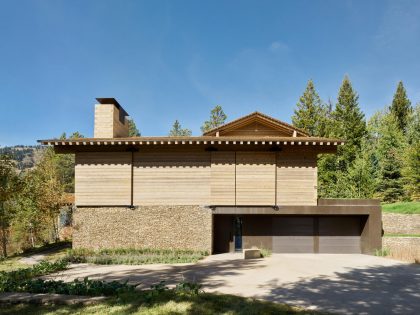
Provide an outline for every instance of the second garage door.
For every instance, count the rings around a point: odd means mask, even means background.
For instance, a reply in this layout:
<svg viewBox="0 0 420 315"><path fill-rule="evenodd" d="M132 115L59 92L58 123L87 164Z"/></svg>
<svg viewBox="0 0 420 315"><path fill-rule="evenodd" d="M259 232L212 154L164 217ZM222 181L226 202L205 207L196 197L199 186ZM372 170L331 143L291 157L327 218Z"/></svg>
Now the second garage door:
<svg viewBox="0 0 420 315"><path fill-rule="evenodd" d="M273 218L272 225L272 251L275 253L361 253L361 234L362 218L359 216L311 216L293 217L282 216Z"/></svg>

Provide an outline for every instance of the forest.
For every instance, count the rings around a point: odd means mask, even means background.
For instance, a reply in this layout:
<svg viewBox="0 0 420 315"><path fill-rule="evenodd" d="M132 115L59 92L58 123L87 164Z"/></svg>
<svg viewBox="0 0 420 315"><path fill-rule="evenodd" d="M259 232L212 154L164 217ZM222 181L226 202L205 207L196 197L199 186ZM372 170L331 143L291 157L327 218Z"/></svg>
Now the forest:
<svg viewBox="0 0 420 315"><path fill-rule="evenodd" d="M330 100L326 103L320 98L313 81L309 80L303 93L296 104L291 122L297 127L307 131L311 136L341 139L345 140L345 145L339 147L336 155L320 155L318 161L318 190L320 198L376 198L385 203L391 203L399 201L418 201L420 197L420 103L412 105L402 82L398 83L393 99L380 110L367 120L361 108L358 95L352 85L347 75L343 80L335 103ZM17 146L6 148L0 148L0 239L1 245L0 256L6 257L22 250L58 240L58 217L68 194L74 192L74 156L55 154L52 148L29 147ZM219 104L211 110L209 119L203 122L201 130L205 131L221 125L226 122L227 116ZM183 128L177 119L168 133L169 136L191 136L191 129ZM134 121L130 120L130 136L141 136ZM81 133L75 132L68 138L82 138ZM61 139L67 138L66 134L61 134Z"/></svg>

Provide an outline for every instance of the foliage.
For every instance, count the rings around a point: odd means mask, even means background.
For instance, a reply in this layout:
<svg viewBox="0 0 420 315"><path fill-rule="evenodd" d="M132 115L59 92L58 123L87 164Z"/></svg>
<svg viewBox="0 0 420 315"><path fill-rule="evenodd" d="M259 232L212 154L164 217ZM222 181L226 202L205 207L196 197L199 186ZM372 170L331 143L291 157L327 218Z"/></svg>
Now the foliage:
<svg viewBox="0 0 420 315"><path fill-rule="evenodd" d="M405 150L405 141L404 136L399 128L394 116L388 113L384 113L380 121L380 124L378 130L380 135L377 140L376 152L378 159L379 170L378 171L378 182L376 191L376 195L386 202L391 202L401 200L404 195L402 172L403 162L401 153Z"/></svg>
<svg viewBox="0 0 420 315"><path fill-rule="evenodd" d="M261 257L270 257L272 253L272 251L268 249L264 248L262 248L260 249Z"/></svg>
<svg viewBox="0 0 420 315"><path fill-rule="evenodd" d="M420 214L420 202L396 202L398 203L386 204L382 204L382 211L388 213L412 214Z"/></svg>
<svg viewBox="0 0 420 315"><path fill-rule="evenodd" d="M129 119L128 120L129 133L128 136L131 137L137 137L141 136L141 134L134 121L135 120Z"/></svg>
<svg viewBox="0 0 420 315"><path fill-rule="evenodd" d="M182 127L178 120L175 120L174 124L173 124L172 128L169 133L169 136L191 136L192 134L191 130L187 128L182 128Z"/></svg>
<svg viewBox="0 0 420 315"><path fill-rule="evenodd" d="M385 257L390 255L390 250L387 248L383 248L381 249L377 249L376 248L375 253L374 255L376 256Z"/></svg>
<svg viewBox="0 0 420 315"><path fill-rule="evenodd" d="M3 292L21 292L38 293L61 294L71 295L92 296L110 296L134 291L135 286L127 284L127 282L121 283L117 281L107 282L100 280L91 280L86 277L80 282L77 278L71 282L39 279L32 279L20 281L7 282L2 286L0 288Z"/></svg>
<svg viewBox="0 0 420 315"><path fill-rule="evenodd" d="M20 171L33 168L39 160L42 155L43 149L40 145L34 146L29 146L17 145L15 146L8 146L0 148L0 155L4 154L10 156L16 163L16 168Z"/></svg>
<svg viewBox="0 0 420 315"><path fill-rule="evenodd" d="M413 237L420 238L420 234L403 234L395 233L397 234L393 233L387 233L382 237Z"/></svg>
<svg viewBox="0 0 420 315"><path fill-rule="evenodd" d="M201 127L201 131L204 133L212 129L220 126L224 124L227 118L227 117L222 108L220 105L216 105L211 111L209 120L205 121Z"/></svg>
<svg viewBox="0 0 420 315"><path fill-rule="evenodd" d="M401 80L398 84L390 109L391 114L396 118L398 128L401 132L405 133L408 123L409 117L411 110L411 103L407 96L407 94L402 81Z"/></svg>
<svg viewBox="0 0 420 315"><path fill-rule="evenodd" d="M292 118L293 125L308 132L312 136L325 136L327 132L326 130L328 123L328 111L327 107L322 102L315 88L313 81L309 79L306 89L296 105L297 109L295 109L294 114Z"/></svg>
<svg viewBox="0 0 420 315"><path fill-rule="evenodd" d="M209 254L203 251L179 250L168 250L146 249L102 249L98 251L83 249L73 249L68 251L65 259L70 262L75 263L111 264L127 264L136 265L162 263L189 263L196 262Z"/></svg>
<svg viewBox="0 0 420 315"><path fill-rule="evenodd" d="M10 205L11 204L15 194L17 194L21 189L21 182L19 178L15 169L15 162L7 155L0 155L0 227L1 237L2 253L3 257L7 257L7 245L9 238L9 228L14 216L14 212Z"/></svg>
<svg viewBox="0 0 420 315"><path fill-rule="evenodd" d="M0 272L0 292L7 292L14 291L24 283L35 277L45 275L66 269L68 265L67 261L61 260L60 261L52 262L43 261L31 267L7 272L3 271Z"/></svg>

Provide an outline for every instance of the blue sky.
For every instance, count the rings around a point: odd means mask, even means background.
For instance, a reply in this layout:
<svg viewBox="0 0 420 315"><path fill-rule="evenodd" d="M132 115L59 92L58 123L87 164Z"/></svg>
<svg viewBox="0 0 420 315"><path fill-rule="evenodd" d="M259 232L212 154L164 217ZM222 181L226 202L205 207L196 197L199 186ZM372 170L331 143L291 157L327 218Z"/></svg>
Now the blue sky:
<svg viewBox="0 0 420 315"><path fill-rule="evenodd" d="M309 79L313 79L321 98L335 101L343 76L348 73L360 97L360 104L367 117L391 102L398 81L403 80L413 104L420 101L420 1L174 1L68 1L52 0L14 1L0 0L0 145L35 144L36 139L45 139L76 131L88 136L93 136L93 111L96 97L115 97L135 120L143 135L166 135L176 118L198 136L200 124L208 118L210 109L217 104L222 105L230 120L257 110L289 122L295 106Z"/></svg>

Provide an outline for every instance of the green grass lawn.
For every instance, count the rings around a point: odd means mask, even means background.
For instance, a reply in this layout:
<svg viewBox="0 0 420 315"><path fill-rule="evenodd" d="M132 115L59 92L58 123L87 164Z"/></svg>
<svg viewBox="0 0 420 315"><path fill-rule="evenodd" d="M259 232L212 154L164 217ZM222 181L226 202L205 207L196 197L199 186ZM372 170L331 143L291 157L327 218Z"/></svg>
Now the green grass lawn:
<svg viewBox="0 0 420 315"><path fill-rule="evenodd" d="M171 291L167 291L157 295L148 297L147 292L132 293L125 296L110 298L107 302L89 306L67 306L61 305L53 306L24 304L3 306L0 312L2 314L20 314L24 315L47 314L113 314L148 314L152 315L163 314L198 314L202 315L225 314L237 315L242 314L276 314L280 315L287 314L322 314L322 313L301 309L281 304L260 301L253 299L229 295L203 293L196 295L182 294Z"/></svg>
<svg viewBox="0 0 420 315"><path fill-rule="evenodd" d="M410 214L420 214L420 202L396 202L398 203L386 204L382 204L382 211L385 213L389 213Z"/></svg>

